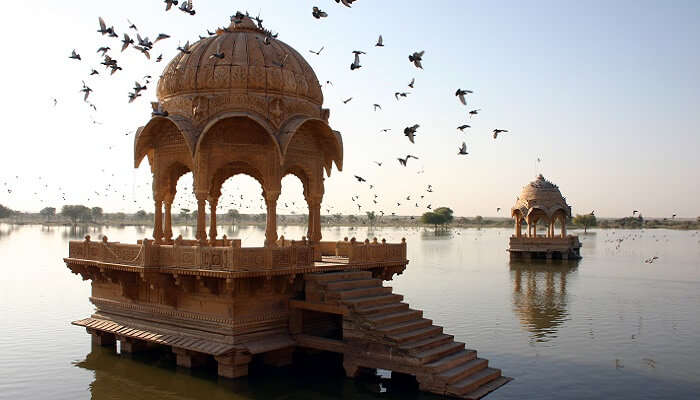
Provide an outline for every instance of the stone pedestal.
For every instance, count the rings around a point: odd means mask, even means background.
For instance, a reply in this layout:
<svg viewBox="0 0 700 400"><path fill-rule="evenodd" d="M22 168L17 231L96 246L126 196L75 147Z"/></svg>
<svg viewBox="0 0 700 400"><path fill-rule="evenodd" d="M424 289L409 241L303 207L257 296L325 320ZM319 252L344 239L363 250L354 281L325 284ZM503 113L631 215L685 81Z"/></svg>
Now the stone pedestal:
<svg viewBox="0 0 700 400"><path fill-rule="evenodd" d="M176 363L178 367L191 368L203 365L206 360L206 355L181 348L173 347L172 352L176 354Z"/></svg>
<svg viewBox="0 0 700 400"><path fill-rule="evenodd" d="M142 341L124 337L117 337L120 343L120 353L125 354L131 354L140 352L145 350L148 348L148 344Z"/></svg>
<svg viewBox="0 0 700 400"><path fill-rule="evenodd" d="M92 338L92 343L97 346L115 346L116 342L115 335L108 333L88 329L88 333L90 333Z"/></svg>
<svg viewBox="0 0 700 400"><path fill-rule="evenodd" d="M236 378L246 376L248 375L248 365L251 360L251 356L249 354L239 353L234 353L230 354L215 357L218 364L218 375L227 378Z"/></svg>

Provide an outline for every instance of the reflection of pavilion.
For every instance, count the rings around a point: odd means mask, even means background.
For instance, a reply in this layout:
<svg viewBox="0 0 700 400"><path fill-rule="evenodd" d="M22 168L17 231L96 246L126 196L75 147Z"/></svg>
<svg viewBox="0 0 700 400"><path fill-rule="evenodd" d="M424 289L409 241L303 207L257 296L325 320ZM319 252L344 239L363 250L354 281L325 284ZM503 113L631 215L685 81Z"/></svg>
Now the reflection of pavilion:
<svg viewBox="0 0 700 400"><path fill-rule="evenodd" d="M555 258L567 259L572 258L580 258L580 243L577 236L567 235L566 228L566 221L571 215L571 209L557 186L547 180L540 174L537 179L524 187L516 203L511 210L512 216L515 220L515 233L510 239L509 251L512 259L542 256L548 259ZM544 222L547 228L546 235L537 235L537 226L538 222ZM528 229L527 236L522 236L522 222L526 222ZM557 222L560 226L560 234L554 234Z"/></svg>
<svg viewBox="0 0 700 400"><path fill-rule="evenodd" d="M533 334L533 338L537 341L545 341L555 337L558 329L568 317L567 304L567 276L577 268L568 264L550 265L545 266L512 262L510 267L513 284L513 308L520 320L523 327Z"/></svg>

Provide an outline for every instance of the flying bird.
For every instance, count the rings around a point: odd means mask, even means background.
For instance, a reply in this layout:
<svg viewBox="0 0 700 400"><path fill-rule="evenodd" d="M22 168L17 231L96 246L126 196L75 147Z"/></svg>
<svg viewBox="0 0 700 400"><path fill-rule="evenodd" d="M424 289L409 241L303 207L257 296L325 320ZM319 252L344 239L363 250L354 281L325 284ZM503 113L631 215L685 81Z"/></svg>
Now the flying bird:
<svg viewBox="0 0 700 400"><path fill-rule="evenodd" d="M349 98L345 100L343 100L343 103L346 104L352 100L354 98L352 97Z"/></svg>
<svg viewBox="0 0 700 400"><path fill-rule="evenodd" d="M217 43L217 47L216 51L209 56L209 60L210 59L214 58L221 59L225 58L225 54L221 51L221 42Z"/></svg>
<svg viewBox="0 0 700 400"><path fill-rule="evenodd" d="M347 7L351 7L351 5L355 0L335 0L337 4L338 3L341 3Z"/></svg>
<svg viewBox="0 0 700 400"><path fill-rule="evenodd" d="M191 15L195 15L197 13L196 12L193 8L193 6L192 1L185 1L180 5L179 10L189 14Z"/></svg>
<svg viewBox="0 0 700 400"><path fill-rule="evenodd" d="M154 45L158 41L170 38L170 36L166 34L162 33L160 33L153 42Z"/></svg>
<svg viewBox="0 0 700 400"><path fill-rule="evenodd" d="M493 132L493 138L495 139L497 138L499 133L504 133L508 132L508 130L500 129L494 129Z"/></svg>
<svg viewBox="0 0 700 400"><path fill-rule="evenodd" d="M383 163L381 162L374 161L374 163L378 165L380 167L381 167Z"/></svg>
<svg viewBox="0 0 700 400"><path fill-rule="evenodd" d="M476 110L472 110L468 113L470 117L470 118L476 115L478 115L478 113L482 110L480 109L474 109Z"/></svg>
<svg viewBox="0 0 700 400"><path fill-rule="evenodd" d="M382 47L384 46L383 42L383 38L381 34L380 34L378 38L377 43L374 45L377 47Z"/></svg>
<svg viewBox="0 0 700 400"><path fill-rule="evenodd" d="M133 39L130 38L128 34L124 33L122 43L123 43L121 51L123 52L130 44L134 44L134 43Z"/></svg>
<svg viewBox="0 0 700 400"><path fill-rule="evenodd" d="M129 24L129 29L134 29L132 30L138 31L138 29L135 24L133 24L128 18L127 21Z"/></svg>
<svg viewBox="0 0 700 400"><path fill-rule="evenodd" d="M171 9L172 5L176 5L178 4L178 0L164 0L164 3L166 3L166 11L168 11Z"/></svg>
<svg viewBox="0 0 700 400"><path fill-rule="evenodd" d="M459 150L458 155L468 155L466 144L467 143L463 142L461 147L457 150Z"/></svg>
<svg viewBox="0 0 700 400"><path fill-rule="evenodd" d="M313 6L312 11L312 16L317 19L324 18L328 16L328 14L317 7L315 6Z"/></svg>
<svg viewBox="0 0 700 400"><path fill-rule="evenodd" d="M414 88L415 80L415 78L412 78L412 79L408 85L408 87L413 88Z"/></svg>
<svg viewBox="0 0 700 400"><path fill-rule="evenodd" d="M471 94L474 92L471 90L463 90L458 88L455 94L463 105L466 105L466 101L465 96L467 94Z"/></svg>
<svg viewBox="0 0 700 400"><path fill-rule="evenodd" d="M352 64L350 65L350 69L353 70L361 68L359 55L362 54L367 54L363 52L355 50L354 52L353 50L354 56L354 60Z"/></svg>
<svg viewBox="0 0 700 400"><path fill-rule="evenodd" d="M418 159L418 157L408 154L404 159L400 158L397 158L397 159L402 166L406 167L407 163L407 161L411 158Z"/></svg>
<svg viewBox="0 0 700 400"><path fill-rule="evenodd" d="M82 84L83 86L81 90L80 91L84 93L84 101L87 102L88 97L92 91L92 89L87 86L83 80Z"/></svg>
<svg viewBox="0 0 700 400"><path fill-rule="evenodd" d="M355 175L354 174L355 180L356 178L358 182L363 183L361 182L366 182L366 180L362 177Z"/></svg>
<svg viewBox="0 0 700 400"><path fill-rule="evenodd" d="M110 47L106 46L104 46L99 48L98 47L97 53L103 53L100 55L105 56L106 54L106 52L110 50Z"/></svg>
<svg viewBox="0 0 700 400"><path fill-rule="evenodd" d="M419 124L416 124L410 127L406 127L404 130L404 135L409 138L410 143L415 143L414 138L416 134L417 129L419 128Z"/></svg>
<svg viewBox="0 0 700 400"><path fill-rule="evenodd" d="M81 60L81 56L77 53L75 49L74 50L73 48L72 53L69 57L71 59Z"/></svg>
<svg viewBox="0 0 700 400"><path fill-rule="evenodd" d="M378 132L381 133L386 133L392 130L390 129L392 128L386 128L382 129Z"/></svg>
<svg viewBox="0 0 700 400"><path fill-rule="evenodd" d="M472 126L465 124L458 126L457 129L463 132L465 128L469 128Z"/></svg>
<svg viewBox="0 0 700 400"><path fill-rule="evenodd" d="M380 110L382 109L380 104L375 104L377 103L373 104L374 111L377 111L378 109Z"/></svg>
<svg viewBox="0 0 700 400"><path fill-rule="evenodd" d="M395 92L395 94L394 94L397 101L399 100L399 97L403 97L406 98L409 93L410 95L410 92Z"/></svg>
<svg viewBox="0 0 700 400"><path fill-rule="evenodd" d="M409 61L413 63L417 68L423 69L421 62L422 60L422 56L424 55L425 51L421 51L419 52L415 52L412 54L408 56Z"/></svg>
<svg viewBox="0 0 700 400"><path fill-rule="evenodd" d="M321 55L319 54L323 51L325 46L323 46L317 51L309 50L309 52L314 53L312 54Z"/></svg>

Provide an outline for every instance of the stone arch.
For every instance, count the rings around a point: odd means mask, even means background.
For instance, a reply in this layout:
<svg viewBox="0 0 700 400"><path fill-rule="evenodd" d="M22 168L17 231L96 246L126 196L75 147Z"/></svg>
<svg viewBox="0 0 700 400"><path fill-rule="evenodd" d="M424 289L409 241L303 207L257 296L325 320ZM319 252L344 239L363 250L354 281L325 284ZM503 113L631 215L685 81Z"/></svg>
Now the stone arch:
<svg viewBox="0 0 700 400"><path fill-rule="evenodd" d="M238 119L251 121L257 124L267 135L274 147L277 156L281 164L283 158L279 143L273 133L274 129L270 123L263 116L251 111L241 112L243 111L229 111L227 112L223 112L210 119L204 127L201 134L197 140L195 150L195 154L198 153L207 136L217 124L227 120L234 120Z"/></svg>
<svg viewBox="0 0 700 400"><path fill-rule="evenodd" d="M560 237L565 238L566 236L566 231L567 213L565 209L561 208L558 208L553 211L551 219L551 234L553 238L555 235L555 225L558 220L561 224L560 229Z"/></svg>
<svg viewBox="0 0 700 400"><path fill-rule="evenodd" d="M324 119L301 116L296 116L287 121L280 130L279 141L284 159L285 163L295 156L290 155L290 145L293 145L297 136L311 135L316 141L316 150L320 156L320 161L328 176L330 176L333 162L340 172L342 171L343 149L342 138L339 132L333 131ZM309 150L307 145L302 146Z"/></svg>
<svg viewBox="0 0 700 400"><path fill-rule="evenodd" d="M178 142L182 141L185 146L181 148L189 157L184 157L184 163L192 169L193 163L192 157L194 153L196 132L187 119L177 116L157 116L152 118L147 124L137 130L134 140L134 167L138 168L144 157L148 156L152 169L154 169L154 162L155 150L159 140L169 142L160 144L171 146L176 149L180 147Z"/></svg>
<svg viewBox="0 0 700 400"><path fill-rule="evenodd" d="M529 236L536 237L537 235L537 222L543 219L546 224L549 225L549 221L550 219L548 214L546 208L535 205L530 207L527 214L526 219L528 227Z"/></svg>

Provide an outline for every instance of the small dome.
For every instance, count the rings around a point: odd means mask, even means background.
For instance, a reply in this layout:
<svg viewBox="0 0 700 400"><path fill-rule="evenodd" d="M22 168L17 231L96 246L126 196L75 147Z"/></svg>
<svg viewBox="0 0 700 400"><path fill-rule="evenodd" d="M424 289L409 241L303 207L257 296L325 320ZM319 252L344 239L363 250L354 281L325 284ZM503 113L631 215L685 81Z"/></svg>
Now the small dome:
<svg viewBox="0 0 700 400"><path fill-rule="evenodd" d="M571 209L562 195L558 186L547 180L540 173L535 180L523 187L521 193L512 209L513 214L516 210L520 210L522 216L527 215L531 209L536 208L541 209L551 217L557 210L563 210L567 216L571 216Z"/></svg>
<svg viewBox="0 0 700 400"><path fill-rule="evenodd" d="M190 45L188 54L181 51L166 67L158 83L157 96L164 109L171 113L187 113L187 108L201 104L196 98L207 99L209 112L221 104L237 103L239 110L256 112L261 115L276 114L281 107L293 110L297 114L320 117L323 97L317 77L311 67L299 53L287 44L276 39L265 40L269 33L258 27L248 16L233 20L227 28L218 29L215 35L204 38Z"/></svg>

